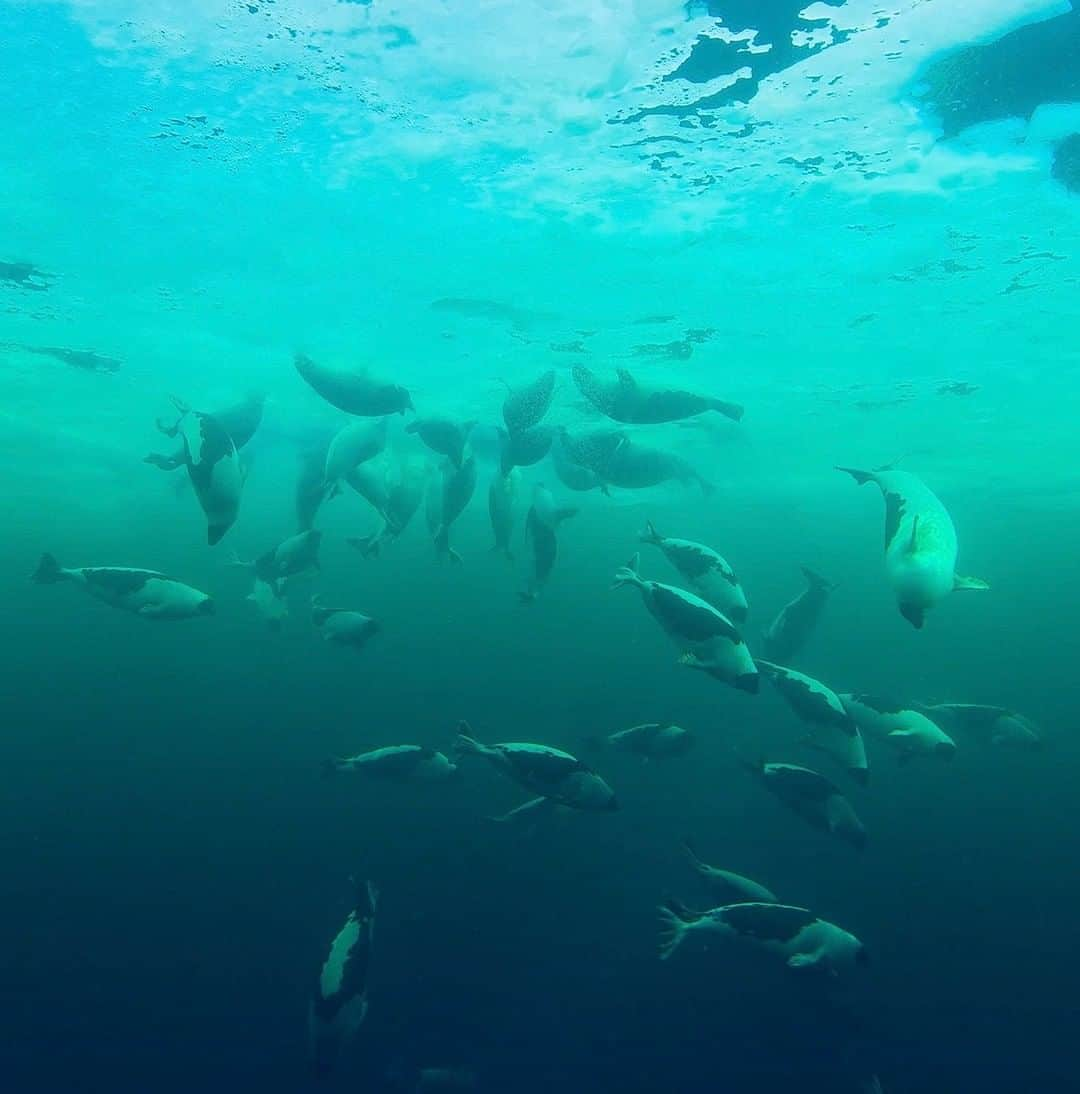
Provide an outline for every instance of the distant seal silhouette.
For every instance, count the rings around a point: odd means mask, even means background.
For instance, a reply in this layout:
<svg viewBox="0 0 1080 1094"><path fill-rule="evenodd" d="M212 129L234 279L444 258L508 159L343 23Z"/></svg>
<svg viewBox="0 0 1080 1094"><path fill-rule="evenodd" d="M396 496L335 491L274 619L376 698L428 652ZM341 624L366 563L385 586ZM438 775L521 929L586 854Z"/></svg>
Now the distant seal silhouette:
<svg viewBox="0 0 1080 1094"><path fill-rule="evenodd" d="M628 424L659 424L679 421L710 411L716 411L735 421L741 420L745 411L741 405L677 389L648 388L638 382L627 369L617 369L615 382L603 382L585 366L578 364L573 367L572 376L583 396L600 412L613 420Z"/></svg>
<svg viewBox="0 0 1080 1094"><path fill-rule="evenodd" d="M802 650L816 627L829 596L836 586L805 566L801 568L807 584L802 593L783 607L767 628L763 636L762 654L771 661L786 664Z"/></svg>

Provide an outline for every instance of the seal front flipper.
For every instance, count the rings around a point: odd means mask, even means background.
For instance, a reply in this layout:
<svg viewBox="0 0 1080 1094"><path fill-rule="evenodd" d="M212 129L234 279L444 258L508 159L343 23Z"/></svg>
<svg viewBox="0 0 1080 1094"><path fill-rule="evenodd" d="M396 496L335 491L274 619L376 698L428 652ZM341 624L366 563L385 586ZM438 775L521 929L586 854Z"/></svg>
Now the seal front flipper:
<svg viewBox="0 0 1080 1094"><path fill-rule="evenodd" d="M536 818L554 811L557 803L546 797L541 796L527 801L504 814L488 818L497 823L505 823L520 819L524 816Z"/></svg>
<svg viewBox="0 0 1080 1094"><path fill-rule="evenodd" d="M918 550L919 519L920 520L919 514L915 514L912 520L911 532L907 548L908 554L916 554Z"/></svg>
<svg viewBox="0 0 1080 1094"><path fill-rule="evenodd" d="M988 591L990 586L984 581L975 577L954 574L954 590L977 591Z"/></svg>
<svg viewBox="0 0 1080 1094"><path fill-rule="evenodd" d="M797 953L788 958L787 963L788 967L797 970L818 967L821 963L823 955L820 950L812 953Z"/></svg>
<svg viewBox="0 0 1080 1094"><path fill-rule="evenodd" d="M158 453L150 453L143 458L143 462L157 467L162 470L169 471L174 470L184 465L184 459L182 449L179 454L170 455L166 455Z"/></svg>

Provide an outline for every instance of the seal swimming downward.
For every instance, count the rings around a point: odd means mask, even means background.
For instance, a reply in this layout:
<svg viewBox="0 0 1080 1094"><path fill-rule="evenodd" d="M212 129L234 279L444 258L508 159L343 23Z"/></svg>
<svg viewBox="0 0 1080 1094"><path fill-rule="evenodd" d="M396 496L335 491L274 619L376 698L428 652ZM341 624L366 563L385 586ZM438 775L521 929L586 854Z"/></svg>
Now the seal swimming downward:
<svg viewBox="0 0 1080 1094"><path fill-rule="evenodd" d="M958 548L957 534L951 517L941 502L920 479L910 473L895 471L888 465L872 472L846 467L836 468L852 476L860 486L871 481L878 485L886 504L885 550L886 573L894 591L900 612L916 629L922 629L926 612L955 589L984 591L990 587L978 578L960 576L955 570Z"/></svg>

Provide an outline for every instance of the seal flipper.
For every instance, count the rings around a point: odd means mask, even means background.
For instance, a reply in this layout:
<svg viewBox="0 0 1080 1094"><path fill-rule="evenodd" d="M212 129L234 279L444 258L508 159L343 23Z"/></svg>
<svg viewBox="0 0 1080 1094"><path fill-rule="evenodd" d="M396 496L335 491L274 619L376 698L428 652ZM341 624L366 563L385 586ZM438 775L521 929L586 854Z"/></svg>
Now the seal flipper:
<svg viewBox="0 0 1080 1094"><path fill-rule="evenodd" d="M797 970L818 967L821 962L823 953L819 950L809 954L803 953L797 953L788 958L787 963L788 967Z"/></svg>
<svg viewBox="0 0 1080 1094"><path fill-rule="evenodd" d="M702 914L694 911L675 899L668 899L659 909L661 924L661 936L659 954L661 960L667 960L681 943L687 933L702 918Z"/></svg>
<svg viewBox="0 0 1080 1094"><path fill-rule="evenodd" d="M619 568L614 576L611 588L617 589L627 584L632 584L640 588L644 588L645 584L638 572L640 561L640 553L635 553L628 561L625 566Z"/></svg>
<svg viewBox="0 0 1080 1094"><path fill-rule="evenodd" d="M179 454L167 455L159 453L150 453L143 458L143 462L154 466L165 471L172 471L184 465L184 458L182 450Z"/></svg>
<svg viewBox="0 0 1080 1094"><path fill-rule="evenodd" d="M920 514L915 514L912 521L912 526L911 533L906 550L908 554L915 554L918 549L918 535L920 518Z"/></svg>
<svg viewBox="0 0 1080 1094"><path fill-rule="evenodd" d="M738 422L743 418L745 412L744 407L740 404L733 403L718 399L712 399L710 402L710 408L718 412L733 421Z"/></svg>
<svg viewBox="0 0 1080 1094"><path fill-rule="evenodd" d="M808 567L802 565L800 568L803 575L808 584L812 587L821 589L828 592L834 591L838 588L837 584L825 578Z"/></svg>
<svg viewBox="0 0 1080 1094"><path fill-rule="evenodd" d="M852 476L858 485L863 485L876 479L876 472L863 470L836 465L835 469L846 473Z"/></svg>
<svg viewBox="0 0 1080 1094"><path fill-rule="evenodd" d="M30 579L36 583L54 583L64 580L68 575L60 565L56 558L51 554L47 552L42 554L37 568Z"/></svg>
<svg viewBox="0 0 1080 1094"><path fill-rule="evenodd" d="M504 814L490 818L493 822L500 823L510 822L526 816L535 817L546 814L554 810L557 804L552 799L541 796L527 801Z"/></svg>
<svg viewBox="0 0 1080 1094"><path fill-rule="evenodd" d="M985 581L974 577L954 574L954 582L953 587L955 591L965 590L968 591L988 591L990 587Z"/></svg>

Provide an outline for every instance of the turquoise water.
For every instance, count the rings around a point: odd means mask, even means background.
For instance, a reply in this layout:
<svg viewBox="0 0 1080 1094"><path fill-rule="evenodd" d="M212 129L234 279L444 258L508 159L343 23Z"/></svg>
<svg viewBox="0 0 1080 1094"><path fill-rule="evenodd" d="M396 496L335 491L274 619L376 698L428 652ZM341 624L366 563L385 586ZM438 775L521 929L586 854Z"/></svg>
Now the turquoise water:
<svg viewBox="0 0 1080 1094"><path fill-rule="evenodd" d="M326 1080L342 1089L415 1090L423 1067L468 1070L476 1090L862 1090L1069 1089L1075 1002L1075 611L1077 283L1080 15L1069 2L726 3L194 2L0 2L0 440L7 496L3 596L8 977L6 1090L308 1089L307 1009L330 944L350 911L350 875L380 887L367 1016ZM806 729L769 681L746 693L674 663L689 641L667 637L633 590L610 591L613 573L640 549L642 576L686 588L689 580L638 536L649 519L663 534L709 545L734 567L750 605L736 627L752 655L809 566L837 586L791 665L837 691L886 695L900 704L989 703L1031 719L1042 750L1004 749L957 731L955 759L897 762L895 743L868 737L869 785L802 741ZM269 627L239 566L297 532L296 480L350 418L298 375L294 357L405 387L416 410L389 416L387 447L365 466L380 483L411 474L438 495L446 468L409 425L434 416L466 424L477 487L450 535L460 565L435 550L423 503L403 533L368 559L346 541L378 532L383 518L348 486L318 509L321 569L289 578ZM672 895L701 910L711 901L680 855L687 835L703 855L858 935L873 960L850 975L808 979L750 944L697 938L661 964L655 908ZM404 743L450 752L462 718L486 741L532 741L578 755L614 788L618 811L491 824L533 795L473 759L445 784L319 777L324 759ZM493 552L487 490L501 472L504 398L553 369L556 382L542 425L660 451L683 470L659 486L626 485L604 464L605 490L570 491L548 456L518 470L509 561ZM990 586L941 598L918 631L899 612L882 553L882 493L833 470L894 464L939 497L959 534L958 571ZM266 397L260 426L236 457L240 512L214 547L188 471L158 472L143 456L179 448L154 426L177 418L170 396L211 417L255 391ZM44 551L66 566L157 570L214 598L213 618L150 621L94 600L72 584L28 584ZM786 810L744 769L760 759L818 769L850 798L869 832L862 855ZM582 365L606 384L628 369L640 390L688 390L746 408L740 421L712 409L660 423L611 420L581 388ZM695 732L693 752L646 764L596 741L630 725L672 721ZM538 582L526 521L540 483L564 509L551 576ZM311 598L379 621L362 650L322 641Z"/></svg>

